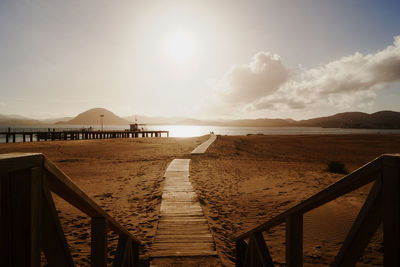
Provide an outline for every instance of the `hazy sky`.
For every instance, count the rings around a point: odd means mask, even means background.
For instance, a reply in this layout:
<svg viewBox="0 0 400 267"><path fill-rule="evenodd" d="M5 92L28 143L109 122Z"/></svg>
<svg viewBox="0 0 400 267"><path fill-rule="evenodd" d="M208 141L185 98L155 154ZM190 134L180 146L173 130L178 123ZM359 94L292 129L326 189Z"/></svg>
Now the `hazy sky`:
<svg viewBox="0 0 400 267"><path fill-rule="evenodd" d="M0 114L17 114L37 118L73 116L92 107L105 107L118 115L185 116L200 118L268 118L275 117L300 119L348 111L400 110L400 36L400 1L320 1L204 1L81 1L16 1L0 0Z"/></svg>

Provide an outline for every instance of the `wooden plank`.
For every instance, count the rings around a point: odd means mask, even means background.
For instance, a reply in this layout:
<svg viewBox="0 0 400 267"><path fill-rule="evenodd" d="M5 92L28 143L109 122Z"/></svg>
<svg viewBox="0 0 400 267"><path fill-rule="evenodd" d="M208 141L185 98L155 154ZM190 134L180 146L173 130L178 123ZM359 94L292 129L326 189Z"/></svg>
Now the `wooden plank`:
<svg viewBox="0 0 400 267"><path fill-rule="evenodd" d="M286 221L286 266L291 267L301 267L303 262L302 258L303 250L303 214L291 214Z"/></svg>
<svg viewBox="0 0 400 267"><path fill-rule="evenodd" d="M154 242L150 254L151 257L181 256L216 256L215 244L197 197L189 180L189 166L190 160L186 159L175 159L170 164L165 173L165 180L161 205L160 210L161 217L159 221Z"/></svg>
<svg viewBox="0 0 400 267"><path fill-rule="evenodd" d="M381 179L377 179L357 217L350 230L339 252L331 266L355 266L358 260L361 256L382 220L382 185Z"/></svg>
<svg viewBox="0 0 400 267"><path fill-rule="evenodd" d="M95 217L91 219L91 266L94 267L99 266L99 267L103 266L105 267L107 262L106 263L107 255L107 222L105 218L101 217Z"/></svg>
<svg viewBox="0 0 400 267"><path fill-rule="evenodd" d="M382 173L383 177L383 207L384 253L384 266L400 266L400 255L399 251L400 243L400 155L384 155L382 165L383 168Z"/></svg>
<svg viewBox="0 0 400 267"><path fill-rule="evenodd" d="M40 215L41 195L40 168L35 168L34 170L28 169L16 171L0 175L0 195L1 199L0 222L0 257L4 266L40 266Z"/></svg>
<svg viewBox="0 0 400 267"><path fill-rule="evenodd" d="M236 250L235 248L236 259L235 266L238 267L242 267L246 266L244 264L245 255L248 248L248 246L246 242L242 239L241 239L237 241L236 242Z"/></svg>
<svg viewBox="0 0 400 267"><path fill-rule="evenodd" d="M35 167L31 169L31 222L31 262L34 263L30 266L40 266L41 242L41 238L44 230L42 226L42 197L43 195L42 190L43 184L43 180L42 176L43 170L42 166L38 167Z"/></svg>
<svg viewBox="0 0 400 267"><path fill-rule="evenodd" d="M206 141L201 144L197 147L190 153L193 155L204 154L210 145L216 140L217 136L213 134L211 134L210 138Z"/></svg>
<svg viewBox="0 0 400 267"><path fill-rule="evenodd" d="M267 246L261 232L256 232L251 235L244 259L244 266L261 266L270 267L274 266Z"/></svg>
<svg viewBox="0 0 400 267"><path fill-rule="evenodd" d="M218 253L215 251L211 251L207 249L208 250L204 250L184 251L174 250L166 251L168 250L162 251L154 251L151 253L151 257L189 257L208 256L218 256Z"/></svg>
<svg viewBox="0 0 400 267"><path fill-rule="evenodd" d="M43 165L43 161L44 157L43 154L37 153L23 153L17 152L19 153L14 153L0 154L0 173L7 173L15 171L20 170L26 169L34 167L40 167Z"/></svg>

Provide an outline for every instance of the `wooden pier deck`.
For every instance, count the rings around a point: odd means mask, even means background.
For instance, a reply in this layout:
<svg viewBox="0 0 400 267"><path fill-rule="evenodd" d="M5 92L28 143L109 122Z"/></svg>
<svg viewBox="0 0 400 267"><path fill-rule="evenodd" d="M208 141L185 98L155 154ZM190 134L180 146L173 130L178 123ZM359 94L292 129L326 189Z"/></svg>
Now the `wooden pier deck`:
<svg viewBox="0 0 400 267"><path fill-rule="evenodd" d="M26 131L22 132L12 131L0 132L0 136L5 138L4 143L14 142L13 143L20 141L18 142L25 142L57 140L77 140L100 139L120 138L157 137L163 137L161 136L169 137L169 131L152 131L154 130L146 131L132 131L112 130L98 131L76 130L51 130L47 131Z"/></svg>
<svg viewBox="0 0 400 267"><path fill-rule="evenodd" d="M215 244L209 228L208 224L196 195L189 180L189 169L190 159L174 159L170 164L165 173L165 182L163 190L160 214L160 218L155 238L150 255L151 258L162 257L187 256L216 256Z"/></svg>
<svg viewBox="0 0 400 267"><path fill-rule="evenodd" d="M215 134L211 134L210 138L206 141L201 144L197 147L190 153L193 155L202 154L206 153L205 152L212 143L216 140L217 136Z"/></svg>

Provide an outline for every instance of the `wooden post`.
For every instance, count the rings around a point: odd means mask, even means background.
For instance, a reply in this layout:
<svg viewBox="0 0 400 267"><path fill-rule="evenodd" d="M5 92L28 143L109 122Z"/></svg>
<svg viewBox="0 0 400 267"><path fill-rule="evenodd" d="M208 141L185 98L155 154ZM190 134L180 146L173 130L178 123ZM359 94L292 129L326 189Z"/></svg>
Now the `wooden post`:
<svg viewBox="0 0 400 267"><path fill-rule="evenodd" d="M41 209L41 186L42 180L41 175L42 167L35 167L35 168L16 171L0 175L0 201L1 205L0 216L0 254L2 265L7 266L40 266Z"/></svg>
<svg viewBox="0 0 400 267"><path fill-rule="evenodd" d="M400 255L399 251L400 243L400 155L394 156L386 155L382 157L383 191L383 220L384 228L383 226L384 234L384 266L400 266Z"/></svg>
<svg viewBox="0 0 400 267"><path fill-rule="evenodd" d="M248 248L248 246L246 242L242 239L240 239L236 241L236 261L235 266L238 267L244 267L244 263L246 252Z"/></svg>
<svg viewBox="0 0 400 267"><path fill-rule="evenodd" d="M350 230L338 254L335 258L335 260L331 266L333 267L340 266L355 266L378 227L382 220L382 183L380 178L378 178L370 192L366 200Z"/></svg>
<svg viewBox="0 0 400 267"><path fill-rule="evenodd" d="M65 236L58 215L55 205L46 181L48 179L45 171L45 179L43 179L43 184L42 213L42 223L43 229L45 229L42 233L42 245L43 251L50 266L65 267L73 267L74 265Z"/></svg>
<svg viewBox="0 0 400 267"><path fill-rule="evenodd" d="M94 217L91 221L91 228L92 226L91 233L91 266L96 267L106 267L107 265L107 223L105 218L101 217Z"/></svg>
<svg viewBox="0 0 400 267"><path fill-rule="evenodd" d="M245 255L243 266L261 266L272 267L273 265L272 259L270 255L269 251L263 236L262 232L255 232L250 236L249 241L248 247L246 252Z"/></svg>
<svg viewBox="0 0 400 267"><path fill-rule="evenodd" d="M26 142L26 138L25 133L21 134L23 135L23 142Z"/></svg>
<svg viewBox="0 0 400 267"><path fill-rule="evenodd" d="M17 142L16 141L16 134L14 133L12 134L13 138L13 143Z"/></svg>
<svg viewBox="0 0 400 267"><path fill-rule="evenodd" d="M6 143L9 143L9 135L10 134L6 133Z"/></svg>
<svg viewBox="0 0 400 267"><path fill-rule="evenodd" d="M291 266L295 267L301 267L303 262L302 258L303 250L303 214L292 214L287 218L286 223L286 266L291 267Z"/></svg>
<svg viewBox="0 0 400 267"><path fill-rule="evenodd" d="M30 142L33 142L33 133L30 133Z"/></svg>

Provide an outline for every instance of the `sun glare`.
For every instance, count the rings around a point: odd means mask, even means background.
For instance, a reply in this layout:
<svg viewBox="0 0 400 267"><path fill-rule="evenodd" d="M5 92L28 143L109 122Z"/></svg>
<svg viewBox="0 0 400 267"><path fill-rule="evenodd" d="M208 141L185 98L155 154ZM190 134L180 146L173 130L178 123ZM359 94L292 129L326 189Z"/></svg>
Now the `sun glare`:
<svg viewBox="0 0 400 267"><path fill-rule="evenodd" d="M180 63L186 62L188 60L193 56L194 50L194 43L192 39L187 35L183 32L176 32L169 41L168 46L168 51L173 60Z"/></svg>

